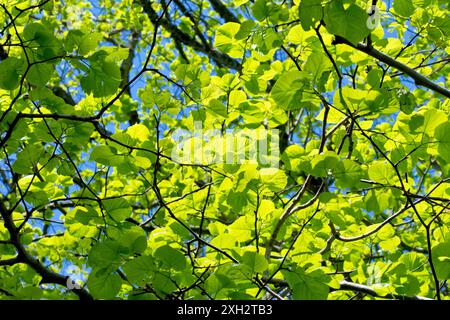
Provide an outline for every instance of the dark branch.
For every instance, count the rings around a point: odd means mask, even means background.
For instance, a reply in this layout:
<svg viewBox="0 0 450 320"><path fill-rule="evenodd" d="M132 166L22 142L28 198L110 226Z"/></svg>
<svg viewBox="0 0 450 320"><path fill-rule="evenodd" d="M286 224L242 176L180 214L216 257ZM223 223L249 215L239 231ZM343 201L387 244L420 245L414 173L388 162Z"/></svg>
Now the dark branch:
<svg viewBox="0 0 450 320"><path fill-rule="evenodd" d="M433 82L429 79L416 71L412 68L409 67L378 50L370 46L359 43L356 46L349 41L341 37L337 36L333 44L345 44L354 48L369 55L386 64L402 72L412 78L418 86L423 86L436 92L439 93L448 98L450 98L450 90L440 86Z"/></svg>

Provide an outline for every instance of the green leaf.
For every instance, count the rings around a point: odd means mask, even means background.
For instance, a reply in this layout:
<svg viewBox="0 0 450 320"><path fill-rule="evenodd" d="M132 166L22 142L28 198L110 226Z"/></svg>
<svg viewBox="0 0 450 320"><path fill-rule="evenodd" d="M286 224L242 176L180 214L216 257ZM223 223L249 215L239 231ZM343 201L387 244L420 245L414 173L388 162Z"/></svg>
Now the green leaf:
<svg viewBox="0 0 450 320"><path fill-rule="evenodd" d="M433 137L436 129L439 125L448 121L448 117L447 114L440 110L437 110L433 108L434 109L428 109L422 114L424 118L423 119L423 125L422 132L427 134L428 136Z"/></svg>
<svg viewBox="0 0 450 320"><path fill-rule="evenodd" d="M377 69L373 69L369 71L367 75L367 81L372 88L379 88L381 80L382 74L383 73L379 70Z"/></svg>
<svg viewBox="0 0 450 320"><path fill-rule="evenodd" d="M99 43L103 38L101 34L97 32L90 33L86 33L81 30L69 30L65 40L65 45L68 52L77 51L78 55L85 56L89 53L94 50L98 47Z"/></svg>
<svg viewBox="0 0 450 320"><path fill-rule="evenodd" d="M395 236L395 230L392 226L388 225L386 225L378 232L377 233L377 237L382 240L388 240Z"/></svg>
<svg viewBox="0 0 450 320"><path fill-rule="evenodd" d="M368 211L377 212L381 212L385 210L390 207L390 203L389 201L391 197L390 193L386 193L385 191L375 190L370 190L364 197L365 206Z"/></svg>
<svg viewBox="0 0 450 320"><path fill-rule="evenodd" d="M152 285L154 289L163 294L166 295L176 290L177 290L177 288L173 282L173 279L167 275L159 273L156 273L153 279L152 280Z"/></svg>
<svg viewBox="0 0 450 320"><path fill-rule="evenodd" d="M322 7L321 0L301 0L299 7L299 13L300 21L302 28L306 31L310 29L315 27L316 23L320 21L323 15L323 11Z"/></svg>
<svg viewBox="0 0 450 320"><path fill-rule="evenodd" d="M401 110L406 114L410 114L414 111L417 106L416 102L415 101L415 97L411 92L407 91L408 92L400 92L398 96L398 98Z"/></svg>
<svg viewBox="0 0 450 320"><path fill-rule="evenodd" d="M0 74L0 88L7 90L13 90L19 86L19 82L20 78L24 71L24 65L22 60L14 57L10 57L5 60L0 62L0 70L3 70Z"/></svg>
<svg viewBox="0 0 450 320"><path fill-rule="evenodd" d="M105 272L103 269L93 269L90 274L87 282L87 286L90 292L95 298L100 299L110 299L115 298L120 290L122 285L122 281L119 275L112 273Z"/></svg>
<svg viewBox="0 0 450 320"><path fill-rule="evenodd" d="M443 242L438 244L432 248L432 258L438 279L442 281L450 279L450 242Z"/></svg>
<svg viewBox="0 0 450 320"><path fill-rule="evenodd" d="M282 271L283 275L286 279L293 292L293 298L297 300L322 300L326 299L329 293L329 288L327 284L328 280L326 275L319 269L313 271L309 273L305 273L302 269L296 269L295 272L286 271Z"/></svg>
<svg viewBox="0 0 450 320"><path fill-rule="evenodd" d="M78 207L72 211L67 214L66 217L67 217L65 222L71 222L71 219L73 219L73 222L79 222L84 225L89 225L91 221L101 221L97 218L99 218L99 214L96 212L94 208L90 208Z"/></svg>
<svg viewBox="0 0 450 320"><path fill-rule="evenodd" d="M89 254L88 261L91 266L101 268L107 268L113 270L120 264L120 256L119 249L120 245L118 242L111 240L106 240L96 244L91 250Z"/></svg>
<svg viewBox="0 0 450 320"><path fill-rule="evenodd" d="M236 6L240 6L245 4L251 0L233 0L233 2L235 5Z"/></svg>
<svg viewBox="0 0 450 320"><path fill-rule="evenodd" d="M427 263L426 258L422 255L421 255L416 252L409 252L401 255L400 259L399 257L399 262L404 263L408 270L413 271L417 271Z"/></svg>
<svg viewBox="0 0 450 320"><path fill-rule="evenodd" d="M435 129L435 138L438 143L438 154L446 163L450 163L450 123L446 122L441 124Z"/></svg>
<svg viewBox="0 0 450 320"><path fill-rule="evenodd" d="M73 52L79 45L79 44L84 36L84 32L81 30L69 30L67 33L64 43L66 51L69 53Z"/></svg>
<svg viewBox="0 0 450 320"><path fill-rule="evenodd" d="M406 277L402 277L400 278L401 284L396 286L396 292L399 294L407 296L412 296L417 295L420 291L420 283L418 279L414 276L407 275Z"/></svg>
<svg viewBox="0 0 450 320"><path fill-rule="evenodd" d="M227 198L227 202L235 212L237 212L241 211L243 207L247 204L247 197L245 192L237 192L231 191L228 196Z"/></svg>
<svg viewBox="0 0 450 320"><path fill-rule="evenodd" d="M274 168L264 168L260 170L261 179L264 185L270 190L276 192L282 190L286 187L287 182L287 178L286 175L283 170L281 170Z"/></svg>
<svg viewBox="0 0 450 320"><path fill-rule="evenodd" d="M297 300L324 300L327 298L329 291L328 286L314 279L310 279L312 280L302 281L298 282L293 288L293 298Z"/></svg>
<svg viewBox="0 0 450 320"><path fill-rule="evenodd" d="M243 40L247 38L250 34L255 26L255 22L251 20L247 20L243 22L242 22L239 29L238 33L235 34L235 39L239 40Z"/></svg>
<svg viewBox="0 0 450 320"><path fill-rule="evenodd" d="M368 172L369 178L374 181L387 185L391 185L396 181L393 179L396 175L394 169L387 162L383 161L377 161L372 163L369 167Z"/></svg>
<svg viewBox="0 0 450 320"><path fill-rule="evenodd" d="M73 106L68 105L64 100L64 99L60 97L55 95L49 88L42 86L41 87L37 87L33 89L30 93L30 98L33 100L38 100L42 104L46 106L46 108L53 112L65 113L69 113L73 111ZM86 132L85 130L78 130L77 133L77 141L79 141ZM87 124L79 123L73 126L78 126L79 128ZM48 134L49 141L53 141L53 138ZM44 131L47 131L46 125ZM91 128L90 124L89 126L90 130ZM91 131L88 135L90 136ZM68 139L70 142L70 137Z"/></svg>
<svg viewBox="0 0 450 320"><path fill-rule="evenodd" d="M40 159L44 155L45 151L40 144L31 144L26 146L23 150L18 153L16 161L13 163L12 167L16 173L25 174L30 174L35 172Z"/></svg>
<svg viewBox="0 0 450 320"><path fill-rule="evenodd" d="M333 34L338 35L348 40L354 44L356 44L364 39L371 32L367 27L368 14L363 9L356 5L352 4L344 10L343 1L341 0L336 0L328 3L325 7L325 13L324 17L325 25L328 31Z"/></svg>
<svg viewBox="0 0 450 320"><path fill-rule="evenodd" d="M223 118L226 118L227 116L227 109L225 105L223 103L216 99L211 99L209 102L208 107L208 111Z"/></svg>
<svg viewBox="0 0 450 320"><path fill-rule="evenodd" d="M154 257L162 262L164 266L169 267L167 268L172 269L180 271L185 269L186 267L186 260L183 254L181 253L177 250L167 245L160 247L155 251L154 256Z"/></svg>
<svg viewBox="0 0 450 320"><path fill-rule="evenodd" d="M37 22L32 22L34 23L27 24L23 31L22 39L27 45L27 49L31 54L33 61L40 61L54 58L54 57L62 54L63 50L60 42L50 30L49 26L43 23Z"/></svg>
<svg viewBox="0 0 450 320"><path fill-rule="evenodd" d="M411 0L394 0L393 7L396 13L404 17L408 17L412 15L414 13L415 9L415 8Z"/></svg>
<svg viewBox="0 0 450 320"><path fill-rule="evenodd" d="M326 177L330 174L338 167L339 159L335 152L327 151L315 157L314 158L311 163L311 167L312 169L310 173L315 176L320 177Z"/></svg>
<svg viewBox="0 0 450 320"><path fill-rule="evenodd" d="M270 9L266 0L256 0L252 6L251 10L252 10L253 15L258 21L262 21L267 18L270 14Z"/></svg>
<svg viewBox="0 0 450 320"><path fill-rule="evenodd" d="M78 54L82 56L86 55L91 51L97 48L99 43L102 39L102 35L99 33L90 33L83 36L78 44Z"/></svg>
<svg viewBox="0 0 450 320"><path fill-rule="evenodd" d="M107 199L102 201L103 206L106 211L110 217L114 219L116 221L122 221L131 216L131 207L127 200L123 198L118 198L116 199Z"/></svg>
<svg viewBox="0 0 450 320"><path fill-rule="evenodd" d="M386 240L381 241L379 244L382 249L390 252L394 252L398 247L401 241L400 240L397 236L395 236L391 238Z"/></svg>
<svg viewBox="0 0 450 320"><path fill-rule="evenodd" d="M336 183L338 187L345 188L351 188L356 186L359 184L359 180L363 178L363 171L360 165L353 161L348 159L345 159L338 163L336 170L334 170L333 174L336 179Z"/></svg>
<svg viewBox="0 0 450 320"><path fill-rule="evenodd" d="M132 138L138 141L142 142L147 141L150 137L150 132L148 128L145 125L141 124L135 124L127 128L126 133L127 134Z"/></svg>
<svg viewBox="0 0 450 320"><path fill-rule="evenodd" d="M135 284L139 284L146 278L151 274L154 269L153 258L150 256L141 256L133 259L124 264L123 269L128 279Z"/></svg>
<svg viewBox="0 0 450 320"><path fill-rule="evenodd" d="M236 37L241 27L239 23L232 22L228 22L223 25L217 29L214 44L216 48L224 53L228 54L231 58L241 58L244 52L244 49L239 41Z"/></svg>
<svg viewBox="0 0 450 320"><path fill-rule="evenodd" d="M120 243L123 250L123 253L128 255L131 254L136 253L140 254L144 252L147 247L147 237L145 231L140 227L130 223L123 223L115 227L111 226L107 229L107 233L110 238ZM127 206L125 209L121 208L116 208L113 212L117 210L121 211L122 210L129 212L132 210ZM117 206L125 206L125 204L120 204ZM128 215L129 213L125 214Z"/></svg>
<svg viewBox="0 0 450 320"><path fill-rule="evenodd" d="M93 161L109 166L118 166L123 160L123 158L117 154L117 152L116 148L104 145L102 145L94 148L90 156L90 160Z"/></svg>
<svg viewBox="0 0 450 320"><path fill-rule="evenodd" d="M255 273L261 273L265 271L268 267L268 263L264 257L260 254L256 252L250 252L246 251L242 257L242 261L244 265L246 265L249 269L250 275L254 274Z"/></svg>
<svg viewBox="0 0 450 320"><path fill-rule="evenodd" d="M93 93L94 97L106 97L115 93L121 82L121 75L120 68L116 61L116 58L113 53L108 53L108 50L104 49L96 52L89 58L90 67L83 78L80 81L82 89L87 93ZM121 54L119 58L123 57Z"/></svg>
<svg viewBox="0 0 450 320"><path fill-rule="evenodd" d="M304 67L305 71L309 71L312 75L314 80L316 81L316 79L320 77L324 72L332 69L332 64L328 58L324 53L318 52L313 52L308 58L308 59Z"/></svg>
<svg viewBox="0 0 450 320"><path fill-rule="evenodd" d="M308 78L305 72L298 71L296 70L292 70L281 75L277 81L272 89L271 94L272 98L278 106L284 109L288 110L297 109L301 108L301 103L303 91L307 84Z"/></svg>
<svg viewBox="0 0 450 320"><path fill-rule="evenodd" d="M27 79L30 84L37 86L44 86L48 83L51 78L54 71L54 69L53 64L45 63L38 63L40 64L36 64L32 65L27 75Z"/></svg>
<svg viewBox="0 0 450 320"><path fill-rule="evenodd" d="M33 287L27 286L28 287L20 288L17 292L17 296L22 299L27 300L39 300L41 299L43 295L43 291L42 289L37 287Z"/></svg>
<svg viewBox="0 0 450 320"><path fill-rule="evenodd" d="M286 169L297 172L301 171L301 170L300 166L302 161L301 161L300 157L302 157L305 153L305 152L304 148L296 144L295 144L288 146L283 153L281 157L282 160L285 165Z"/></svg>

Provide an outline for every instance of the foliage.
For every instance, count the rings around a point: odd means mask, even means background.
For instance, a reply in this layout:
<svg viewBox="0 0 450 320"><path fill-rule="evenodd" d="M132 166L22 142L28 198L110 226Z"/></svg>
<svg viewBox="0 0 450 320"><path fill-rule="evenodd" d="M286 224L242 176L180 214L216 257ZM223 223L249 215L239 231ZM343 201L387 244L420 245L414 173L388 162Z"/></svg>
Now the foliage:
<svg viewBox="0 0 450 320"><path fill-rule="evenodd" d="M449 120L450 26L448 0L399 0L374 2L382 16L375 30L368 26L370 0L290 0L286 1L246 0L132 0L112 1L0 0L0 145L3 156L0 165L0 298L10 299L449 299L450 269L450 124ZM269 169L257 164L185 163L174 160L171 151L178 146L172 134L176 128L192 131L199 120L205 130L234 130L279 129L280 167ZM206 150L216 148L220 135L205 145Z"/></svg>

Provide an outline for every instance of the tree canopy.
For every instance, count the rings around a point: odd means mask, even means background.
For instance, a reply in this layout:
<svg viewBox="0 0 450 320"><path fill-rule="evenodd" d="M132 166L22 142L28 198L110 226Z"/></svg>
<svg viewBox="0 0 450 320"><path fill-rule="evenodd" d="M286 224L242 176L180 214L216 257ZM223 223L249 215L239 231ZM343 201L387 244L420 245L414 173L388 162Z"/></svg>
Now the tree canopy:
<svg viewBox="0 0 450 320"><path fill-rule="evenodd" d="M450 259L450 68L450 24L448 0L83 0L0 0L0 281L0 299L449 299ZM223 153L224 140L249 137L259 130L265 133L273 153L264 155L259 161L228 162L214 155L240 156L264 139L261 135ZM206 139L191 133L200 130L214 132ZM175 134L180 130L191 135L180 142ZM186 158L175 156L188 150Z"/></svg>

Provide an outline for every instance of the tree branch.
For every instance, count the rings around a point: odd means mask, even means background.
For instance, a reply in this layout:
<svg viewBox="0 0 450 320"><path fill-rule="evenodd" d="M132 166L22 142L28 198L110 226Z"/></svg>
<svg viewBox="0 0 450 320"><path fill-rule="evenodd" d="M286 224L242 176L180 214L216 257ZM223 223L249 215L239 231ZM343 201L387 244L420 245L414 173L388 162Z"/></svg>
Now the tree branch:
<svg viewBox="0 0 450 320"><path fill-rule="evenodd" d="M232 22L239 23L239 21L229 9L219 0L209 0L213 8L220 16L222 18L227 22Z"/></svg>
<svg viewBox="0 0 450 320"><path fill-rule="evenodd" d="M17 263L19 263L22 261L18 258L20 257L15 257L13 258L4 260L0 260L0 266L11 266Z"/></svg>
<svg viewBox="0 0 450 320"><path fill-rule="evenodd" d="M402 72L412 78L418 86L423 86L443 95L448 98L450 98L450 90L440 86L430 80L413 69L398 61L378 50L370 46L359 43L356 46L349 41L341 37L337 36L333 44L345 44L354 48L369 55L386 64Z"/></svg>
<svg viewBox="0 0 450 320"><path fill-rule="evenodd" d="M10 235L12 245L14 245L18 253L17 257L12 259L6 260L5 265L12 265L21 262L27 264L37 272L42 277L41 284L48 283L58 284L67 288L67 277L54 272L45 267L40 261L36 259L28 252L20 241L20 236L17 228L15 225L11 215L6 208L2 199L0 199L0 213L3 219L5 227L8 231ZM93 300L92 296L83 288L78 289L74 289L73 292L78 295L81 300Z"/></svg>
<svg viewBox="0 0 450 320"><path fill-rule="evenodd" d="M242 67L240 63L236 60L214 49L207 48L202 44L197 41L187 34L183 32L179 29L167 19L161 16L160 22L163 27L170 33L173 39L179 41L195 50L203 53L210 57L218 66L225 66L234 70L240 71ZM157 23L158 19L158 15L151 5L151 1L147 0L139 0L145 12L151 20L153 24Z"/></svg>
<svg viewBox="0 0 450 320"><path fill-rule="evenodd" d="M375 290L368 286L361 284L348 281L344 280L339 283L340 287L336 289L332 288L330 290L331 292L348 290L366 294L374 297L386 299L405 300L433 300L433 299L426 297L414 295L415 296L405 296L397 294L390 293L383 295L378 294ZM280 279L272 279L268 282L277 286L288 286L287 281Z"/></svg>

